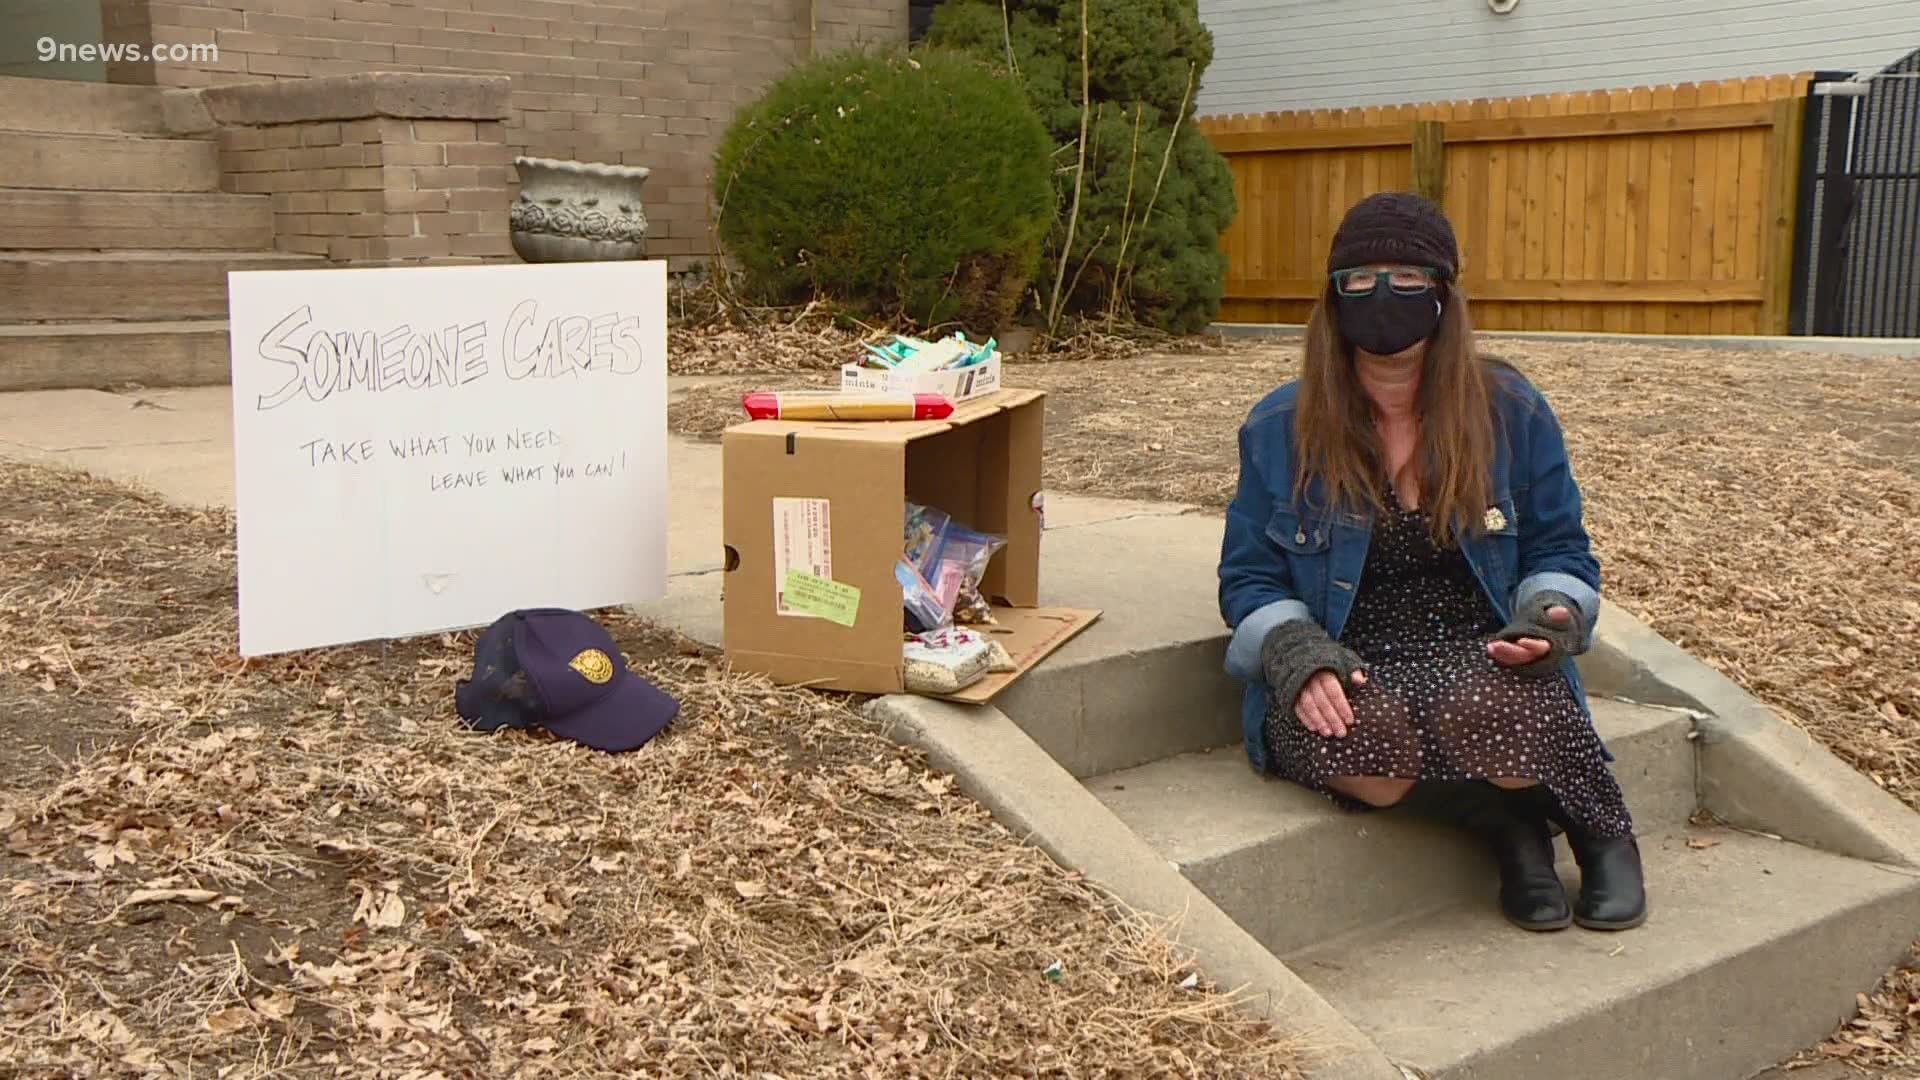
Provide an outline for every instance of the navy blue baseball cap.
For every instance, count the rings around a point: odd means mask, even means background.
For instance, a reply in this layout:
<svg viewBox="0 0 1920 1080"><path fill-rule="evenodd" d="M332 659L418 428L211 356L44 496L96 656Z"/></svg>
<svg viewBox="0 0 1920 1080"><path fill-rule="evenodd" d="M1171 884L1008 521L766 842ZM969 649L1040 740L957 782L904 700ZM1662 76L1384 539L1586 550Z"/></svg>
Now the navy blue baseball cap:
<svg viewBox="0 0 1920 1080"><path fill-rule="evenodd" d="M458 712L476 731L537 727L596 749L622 751L637 748L653 738L678 715L679 702L630 670L608 632L592 617L567 609L522 609L504 615L485 630L476 642L474 675L458 682L455 695Z"/></svg>

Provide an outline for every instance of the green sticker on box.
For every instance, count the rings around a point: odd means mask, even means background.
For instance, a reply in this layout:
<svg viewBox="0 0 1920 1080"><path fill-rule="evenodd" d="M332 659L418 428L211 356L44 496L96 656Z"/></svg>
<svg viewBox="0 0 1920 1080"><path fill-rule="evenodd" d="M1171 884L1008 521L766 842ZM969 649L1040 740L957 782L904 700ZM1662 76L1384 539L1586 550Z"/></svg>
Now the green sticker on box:
<svg viewBox="0 0 1920 1080"><path fill-rule="evenodd" d="M826 619L846 627L855 625L860 599L860 590L855 587L789 568L784 584L784 600L787 606L797 612Z"/></svg>

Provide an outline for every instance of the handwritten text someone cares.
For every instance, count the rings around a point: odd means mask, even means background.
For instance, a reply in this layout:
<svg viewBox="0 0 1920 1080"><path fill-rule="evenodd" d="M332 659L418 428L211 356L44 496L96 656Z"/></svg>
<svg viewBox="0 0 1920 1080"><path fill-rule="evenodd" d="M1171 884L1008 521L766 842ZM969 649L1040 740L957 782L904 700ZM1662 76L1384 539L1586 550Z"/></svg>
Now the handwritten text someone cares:
<svg viewBox="0 0 1920 1080"><path fill-rule="evenodd" d="M288 368L286 381L271 394L259 395L257 407L263 411L281 406L301 394L317 403L337 392L453 387L473 382L495 370L494 359L508 379L555 378L580 372L621 375L637 374L645 360L639 315L560 316L539 323L537 302L526 299L515 306L495 336L484 321L446 327L436 332L419 332L404 324L377 335L373 330L341 331L314 330L303 342L295 340L313 321L311 306L303 306L281 319L261 338L259 356Z"/></svg>

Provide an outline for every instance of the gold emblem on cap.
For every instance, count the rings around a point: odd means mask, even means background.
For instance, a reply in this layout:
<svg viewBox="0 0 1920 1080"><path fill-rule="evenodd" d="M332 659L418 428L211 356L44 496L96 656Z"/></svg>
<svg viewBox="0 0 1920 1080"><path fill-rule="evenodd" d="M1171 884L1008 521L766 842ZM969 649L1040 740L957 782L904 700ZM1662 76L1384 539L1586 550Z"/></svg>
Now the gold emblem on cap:
<svg viewBox="0 0 1920 1080"><path fill-rule="evenodd" d="M613 663L606 654L597 649L588 649L578 654L570 661L569 666L589 681L596 684L604 684L610 681L614 673Z"/></svg>
<svg viewBox="0 0 1920 1080"><path fill-rule="evenodd" d="M1484 519L1485 527L1491 531L1496 531L1506 527L1507 519L1498 507L1492 507L1487 510Z"/></svg>

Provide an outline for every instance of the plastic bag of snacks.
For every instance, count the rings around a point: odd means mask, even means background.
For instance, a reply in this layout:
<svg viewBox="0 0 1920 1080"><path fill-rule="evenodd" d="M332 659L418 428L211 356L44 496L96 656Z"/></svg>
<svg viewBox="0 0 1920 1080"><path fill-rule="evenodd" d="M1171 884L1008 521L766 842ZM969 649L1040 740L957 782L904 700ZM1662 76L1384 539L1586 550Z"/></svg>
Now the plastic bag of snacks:
<svg viewBox="0 0 1920 1080"><path fill-rule="evenodd" d="M993 673L1010 673L1017 672L1018 668L1007 649L999 641L988 638L989 661L988 672Z"/></svg>
<svg viewBox="0 0 1920 1080"><path fill-rule="evenodd" d="M910 692L933 694L952 694L963 690L986 675L996 662L990 643L979 633L953 628L908 636L903 649L905 688Z"/></svg>
<svg viewBox="0 0 1920 1080"><path fill-rule="evenodd" d="M946 624L951 619L952 598L942 598L933 574L952 519L939 509L907 502L902 556L896 564L895 575L903 589L903 605L911 618L910 628L932 629Z"/></svg>
<svg viewBox="0 0 1920 1080"><path fill-rule="evenodd" d="M909 501L906 505L903 551L904 558L919 571L924 571L938 555L951 520L949 515L935 507L925 506Z"/></svg>
<svg viewBox="0 0 1920 1080"><path fill-rule="evenodd" d="M895 576L902 589L904 607L912 627L932 628L944 625L950 618L950 611L941 603L933 586L924 579L909 557L903 556L896 561Z"/></svg>
<svg viewBox="0 0 1920 1080"><path fill-rule="evenodd" d="M896 578L902 584L904 605L912 620L909 629L934 630L957 622L978 624L994 622L990 607L977 591L994 554L1006 545L1005 538L968 529L939 509L908 502L902 556L896 566Z"/></svg>
<svg viewBox="0 0 1920 1080"><path fill-rule="evenodd" d="M991 606L979 592L979 587L994 554L1007 545L1004 538L971 530L956 524L950 528L942 555L943 563L960 566L962 571L954 601L950 608L952 621L964 625L991 625L996 623Z"/></svg>

